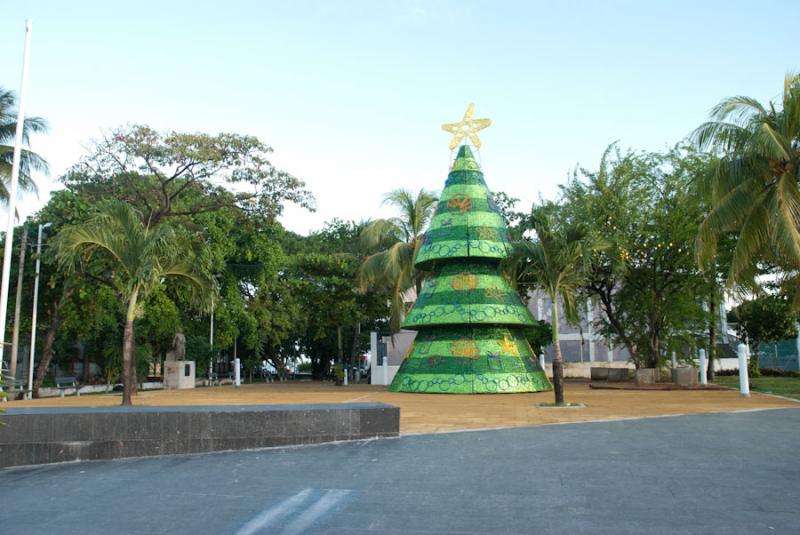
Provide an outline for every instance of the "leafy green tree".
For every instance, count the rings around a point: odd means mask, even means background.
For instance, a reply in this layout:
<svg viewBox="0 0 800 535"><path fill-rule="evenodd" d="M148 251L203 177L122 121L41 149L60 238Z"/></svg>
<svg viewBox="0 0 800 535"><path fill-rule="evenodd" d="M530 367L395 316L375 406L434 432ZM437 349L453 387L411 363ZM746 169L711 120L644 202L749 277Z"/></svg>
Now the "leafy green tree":
<svg viewBox="0 0 800 535"><path fill-rule="evenodd" d="M98 258L84 264L80 274L59 269L53 250L50 246L50 238L66 226L77 224L87 220L92 209L89 204L69 190L59 190L52 193L50 200L31 222L51 225L46 231L41 260L41 278L39 302L39 323L37 327L42 330L41 350L38 356L33 386L33 397L38 397L40 388L47 375L58 347L65 349L71 346L66 341L57 339L57 334L64 333L62 322L66 319L69 329L69 335L90 344L88 338L93 330L91 324L95 323L98 329L111 325L118 326L116 296L109 302L105 287L95 282L107 268ZM33 283L33 269L25 274L29 285ZM100 334L101 345L108 339ZM110 355L109 351L103 351L103 356ZM102 334L108 335L114 330L109 330ZM31 295L26 290L23 295ZM82 317L89 312L88 318ZM115 317L110 321L109 316Z"/></svg>
<svg viewBox="0 0 800 535"><path fill-rule="evenodd" d="M53 239L57 257L62 269L73 271L83 256L104 255L114 266L114 270L105 274L106 280L117 292L125 308L125 321L122 350L124 391L122 405L131 405L136 383L135 365L134 320L143 313L143 307L152 293L162 285L165 278L174 277L184 280L196 291L209 290L212 285L192 244L169 225L160 225L154 228L145 227L135 210L125 202L114 201L100 205L96 213L85 223L66 227Z"/></svg>
<svg viewBox="0 0 800 535"><path fill-rule="evenodd" d="M377 251L366 257L358 273L358 280L362 291L372 288L389 288L391 296L390 324L393 331L399 330L402 319L406 311L405 300L408 291L413 287L416 291L416 296L420 294L423 275L414 268L414 262L420 246L424 231L433 215L438 201L436 195L422 189L415 196L410 190L398 189L386 195L383 204L388 204L399 210L400 216L375 220L365 227L362 233L362 245L366 251Z"/></svg>
<svg viewBox="0 0 800 535"><path fill-rule="evenodd" d="M746 338L757 349L762 342L774 342L797 337L796 324L800 318L792 309L790 301L785 295L777 294L765 294L743 302L729 312L729 319L736 324L736 331L742 339Z"/></svg>
<svg viewBox="0 0 800 535"><path fill-rule="evenodd" d="M611 333L614 342L627 348L636 367L657 367L668 352L696 346L709 315L703 311L706 280L696 267L692 245L698 224L702 218L702 206L691 186L707 169L707 159L686 148L678 147L664 153L622 153L613 144L605 152L598 171L578 170L563 189L559 216L589 234L596 233L608 247L591 255L591 265L584 290L586 295L598 303L603 313L597 320L600 331Z"/></svg>
<svg viewBox="0 0 800 535"><path fill-rule="evenodd" d="M356 284L357 274L365 259L361 247L365 224L336 220L326 224L322 231L314 233L302 242L303 249L295 251L292 264L293 278L298 284L296 292L306 319L305 330L298 340L298 346L312 361L312 370L316 378L329 374L331 362L341 367L354 365L358 356L369 348L369 331L386 329L385 319L388 315L390 296L388 288L378 287L368 292L361 292Z"/></svg>
<svg viewBox="0 0 800 535"><path fill-rule="evenodd" d="M504 192L499 191L491 193L495 204L500 213L503 218L512 241L516 241L522 238L520 226L528 215L515 209L520 200L510 196Z"/></svg>
<svg viewBox="0 0 800 535"><path fill-rule="evenodd" d="M0 87L0 179L0 199L7 202L9 194L6 183L10 180L13 160L14 143L17 123L16 98L13 92ZM30 150L30 134L45 133L47 130L47 124L45 120L39 117L26 117L23 128L23 141L28 147L21 150L19 181L19 186L22 191L37 192L36 185L31 175L33 171L48 173L48 164L41 156Z"/></svg>
<svg viewBox="0 0 800 535"><path fill-rule="evenodd" d="M800 266L800 148L800 75L788 74L785 78L781 102L764 105L750 97L738 96L725 99L712 109L711 120L696 129L692 136L700 148L713 150L720 155L704 184L712 199L712 208L700 225L697 235L697 255L701 264L706 264L714 254L721 236L732 232L738 235L728 274L729 284L754 276L758 261L776 264L786 272L796 273ZM795 293L795 307L800 309L800 291ZM796 289L800 279L794 277Z"/></svg>
<svg viewBox="0 0 800 535"><path fill-rule="evenodd" d="M100 201L112 198L126 201L136 208L146 226L152 227L170 218L213 212L226 207L273 218L281 213L283 204L288 201L310 209L314 207L313 197L301 180L273 166L268 158L273 149L254 137L234 134L160 133L147 126L135 125L115 130L93 145L90 153L64 175L62 181L70 188L92 201Z"/></svg>
<svg viewBox="0 0 800 535"><path fill-rule="evenodd" d="M534 208L530 217L530 226L536 233L536 241L525 240L515 245L515 253L522 262L517 279L525 285L537 287L545 291L552 301L552 341L554 349L554 356L552 360L555 403L564 404L563 379L563 362L559 340L559 303L563 303L565 315L569 322L578 322L577 303L580 293L586 282L592 250L601 246L591 235L581 232L578 228L561 224L556 219L556 206L551 203Z"/></svg>

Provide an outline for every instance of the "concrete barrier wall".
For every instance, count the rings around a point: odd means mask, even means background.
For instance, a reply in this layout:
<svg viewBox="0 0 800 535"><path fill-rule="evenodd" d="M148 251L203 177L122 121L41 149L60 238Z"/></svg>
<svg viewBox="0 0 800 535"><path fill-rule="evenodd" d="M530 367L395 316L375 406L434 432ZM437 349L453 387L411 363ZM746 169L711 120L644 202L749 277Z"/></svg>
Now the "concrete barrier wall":
<svg viewBox="0 0 800 535"><path fill-rule="evenodd" d="M383 404L353 404L219 406L207 407L140 407L44 408L12 408L0 417L0 467L60 462L236 450L399 436L399 408Z"/></svg>
<svg viewBox="0 0 800 535"><path fill-rule="evenodd" d="M635 367L632 363L619 361L609 362L598 361L594 362L584 362L580 363L572 362L564 362L564 377L574 379L591 379L591 367L612 368L629 368L632 376ZM715 370L738 370L738 359L728 358L715 359ZM552 363L548 360L545 366L545 372L548 377L552 377ZM699 368L699 361L695 360L695 366Z"/></svg>
<svg viewBox="0 0 800 535"><path fill-rule="evenodd" d="M634 365L626 362L603 362L585 362L581 363L569 362L565 362L563 369L565 378L574 379L584 379L589 380L591 377L591 367L612 368L627 368L631 370L635 369ZM552 378L552 365L550 361L546 361L544 369L547 376Z"/></svg>

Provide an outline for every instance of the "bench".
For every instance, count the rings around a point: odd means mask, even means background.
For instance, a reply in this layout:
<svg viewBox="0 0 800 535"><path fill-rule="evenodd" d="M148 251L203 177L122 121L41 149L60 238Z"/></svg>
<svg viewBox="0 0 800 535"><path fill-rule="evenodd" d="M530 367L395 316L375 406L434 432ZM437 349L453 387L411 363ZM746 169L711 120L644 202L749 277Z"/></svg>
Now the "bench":
<svg viewBox="0 0 800 535"><path fill-rule="evenodd" d="M590 377L592 381L624 382L628 381L629 377L629 370L626 368L593 367L592 367L590 369Z"/></svg>
<svg viewBox="0 0 800 535"><path fill-rule="evenodd" d="M64 397L66 389L71 388L76 388L76 395L79 396L80 394L77 383L77 379L74 377L55 377L55 383L56 387L60 392L60 397Z"/></svg>
<svg viewBox="0 0 800 535"><path fill-rule="evenodd" d="M29 390L26 388L26 382L21 379L15 379L13 380L7 381L3 384L3 388L8 388L8 392L2 397L2 401L7 401L10 399L14 400L17 399L22 399L17 396L23 395Z"/></svg>

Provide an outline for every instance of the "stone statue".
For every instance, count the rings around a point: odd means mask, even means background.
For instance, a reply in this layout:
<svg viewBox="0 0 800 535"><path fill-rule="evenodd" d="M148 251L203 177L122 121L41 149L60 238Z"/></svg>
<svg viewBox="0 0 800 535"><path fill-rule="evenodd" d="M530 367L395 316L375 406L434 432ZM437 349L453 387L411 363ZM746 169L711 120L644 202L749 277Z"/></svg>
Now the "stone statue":
<svg viewBox="0 0 800 535"><path fill-rule="evenodd" d="M186 353L185 348L186 340L184 334L180 332L175 334L173 341L173 349L167 352L165 358L166 361L180 361L185 360Z"/></svg>

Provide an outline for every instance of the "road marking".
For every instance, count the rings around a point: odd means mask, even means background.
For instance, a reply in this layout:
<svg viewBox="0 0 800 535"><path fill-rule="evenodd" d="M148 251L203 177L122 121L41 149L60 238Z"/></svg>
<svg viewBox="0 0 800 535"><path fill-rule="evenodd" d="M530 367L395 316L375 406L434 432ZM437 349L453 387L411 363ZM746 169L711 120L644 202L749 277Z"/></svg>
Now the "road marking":
<svg viewBox="0 0 800 535"><path fill-rule="evenodd" d="M238 530L237 535L251 535L257 533L272 523L280 520L284 517L292 513L302 505L312 493L312 489L304 489L295 495L264 511L252 519Z"/></svg>
<svg viewBox="0 0 800 535"><path fill-rule="evenodd" d="M333 489L328 491L315 503L298 517L282 531L282 535L296 535L305 532L313 523L350 493L352 491L346 490Z"/></svg>

